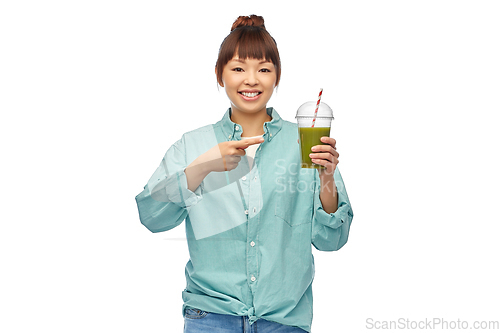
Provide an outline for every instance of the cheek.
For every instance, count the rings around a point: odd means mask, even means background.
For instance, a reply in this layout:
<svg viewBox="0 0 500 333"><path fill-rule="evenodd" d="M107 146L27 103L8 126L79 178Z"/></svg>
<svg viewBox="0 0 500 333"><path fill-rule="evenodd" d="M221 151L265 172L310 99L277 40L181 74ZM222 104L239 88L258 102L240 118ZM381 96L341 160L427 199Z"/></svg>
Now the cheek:
<svg viewBox="0 0 500 333"><path fill-rule="evenodd" d="M267 82L267 86L273 88L275 88L276 84L276 76L273 77L268 79Z"/></svg>
<svg viewBox="0 0 500 333"><path fill-rule="evenodd" d="M230 89L235 87L236 85L235 79L230 76L227 76L223 78L223 81L225 85L225 87Z"/></svg>
<svg viewBox="0 0 500 333"><path fill-rule="evenodd" d="M270 80L267 85L268 89L273 90L276 86L276 80Z"/></svg>
<svg viewBox="0 0 500 333"><path fill-rule="evenodd" d="M224 86L231 86L233 83L234 79L230 72L228 71L223 71L221 78L221 79L224 84Z"/></svg>

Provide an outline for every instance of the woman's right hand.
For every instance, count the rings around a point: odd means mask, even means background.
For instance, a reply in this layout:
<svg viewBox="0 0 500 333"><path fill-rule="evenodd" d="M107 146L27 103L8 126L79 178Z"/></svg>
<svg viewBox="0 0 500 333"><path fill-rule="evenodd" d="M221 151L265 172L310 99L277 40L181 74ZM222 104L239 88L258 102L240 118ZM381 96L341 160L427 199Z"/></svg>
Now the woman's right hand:
<svg viewBox="0 0 500 333"><path fill-rule="evenodd" d="M250 139L245 139L238 141L229 141L220 143L198 157L197 162L204 165L208 173L213 171L218 172L230 171L236 168L241 159L241 156L246 156L245 149L252 145L261 143L265 140L262 138L252 138Z"/></svg>

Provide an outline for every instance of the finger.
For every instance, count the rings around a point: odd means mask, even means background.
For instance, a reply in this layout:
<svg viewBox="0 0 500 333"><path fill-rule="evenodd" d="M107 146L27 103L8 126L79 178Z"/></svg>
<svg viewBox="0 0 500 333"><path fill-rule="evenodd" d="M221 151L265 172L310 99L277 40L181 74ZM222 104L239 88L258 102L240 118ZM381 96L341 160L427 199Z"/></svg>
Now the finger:
<svg viewBox="0 0 500 333"><path fill-rule="evenodd" d="M248 139L237 141L233 141L236 148L246 149L247 147L251 145L258 144L262 143L264 140L261 136L260 138L256 138Z"/></svg>
<svg viewBox="0 0 500 333"><path fill-rule="evenodd" d="M316 145L318 146L313 146L311 149L312 152L315 153L328 152L332 154L333 155L338 154L336 150L332 146L326 145Z"/></svg>
<svg viewBox="0 0 500 333"><path fill-rule="evenodd" d="M228 164L229 163L239 163L241 160L241 156L244 156L242 155L226 155L225 158Z"/></svg>
<svg viewBox="0 0 500 333"><path fill-rule="evenodd" d="M311 159L311 161L315 164L321 165L325 165L328 161L327 161L320 159Z"/></svg>
<svg viewBox="0 0 500 333"><path fill-rule="evenodd" d="M326 160L324 159L312 158L311 161L315 164L321 165L331 169L331 170L335 170L336 166L339 162L338 159L334 158L333 161Z"/></svg>
<svg viewBox="0 0 500 333"><path fill-rule="evenodd" d="M332 138L328 137L321 137L321 141L328 144L333 147L337 146L336 145L336 140Z"/></svg>
<svg viewBox="0 0 500 333"><path fill-rule="evenodd" d="M332 154L328 153L317 153L315 154L310 154L311 159L318 159L325 160L329 162L333 162L334 158L335 158Z"/></svg>
<svg viewBox="0 0 500 333"><path fill-rule="evenodd" d="M234 149L233 154L233 155L237 155L242 156L246 155L246 153L244 149L246 149L246 147L244 148L238 148Z"/></svg>
<svg viewBox="0 0 500 333"><path fill-rule="evenodd" d="M228 155L225 156L227 161L231 162L238 161L238 163L241 159L241 157L246 155L245 151L242 149L236 149L236 151L234 154Z"/></svg>
<svg viewBox="0 0 500 333"><path fill-rule="evenodd" d="M333 158L337 158L339 157L339 153L335 150L334 149L330 152L329 153Z"/></svg>
<svg viewBox="0 0 500 333"><path fill-rule="evenodd" d="M322 137L320 140L325 143L326 143L335 149L336 149L336 140L332 138L328 137Z"/></svg>

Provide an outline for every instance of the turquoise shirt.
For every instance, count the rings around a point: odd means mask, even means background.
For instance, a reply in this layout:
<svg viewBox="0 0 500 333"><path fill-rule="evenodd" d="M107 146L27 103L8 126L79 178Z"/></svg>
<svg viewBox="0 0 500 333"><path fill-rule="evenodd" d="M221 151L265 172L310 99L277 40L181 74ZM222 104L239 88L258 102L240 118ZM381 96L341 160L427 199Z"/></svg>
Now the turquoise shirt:
<svg viewBox="0 0 500 333"><path fill-rule="evenodd" d="M298 327L310 332L313 313L312 284L315 270L311 244L320 251L335 251L341 248L347 241L353 213L340 172L337 166L334 177L338 193L338 210L330 215L324 211L320 199L320 181L317 169L301 169L297 124L283 120L273 108L266 108L272 120L263 124L264 140L257 150L253 161L243 157L236 168L228 172L211 172L194 192L188 189L184 169L200 155L221 142L241 139L242 126L231 121L230 107L220 121L186 133L169 148L157 169L142 192L136 197L141 223L153 232L162 232L180 225L184 220L190 257L185 269L187 285L182 294L184 302L183 308L195 308L210 312L249 317L250 324L261 318L283 324ZM338 276L333 276L332 284Z"/></svg>

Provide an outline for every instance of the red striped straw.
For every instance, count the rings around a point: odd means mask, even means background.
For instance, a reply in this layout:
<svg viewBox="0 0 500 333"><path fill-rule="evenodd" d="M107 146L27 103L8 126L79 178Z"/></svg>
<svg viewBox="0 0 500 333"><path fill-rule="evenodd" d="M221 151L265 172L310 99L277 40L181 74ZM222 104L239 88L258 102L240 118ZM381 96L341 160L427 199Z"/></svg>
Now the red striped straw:
<svg viewBox="0 0 500 333"><path fill-rule="evenodd" d="M323 88L321 88L319 94L317 102L314 116L312 124L312 127L314 127L317 114L319 107L319 106L321 99Z"/></svg>

